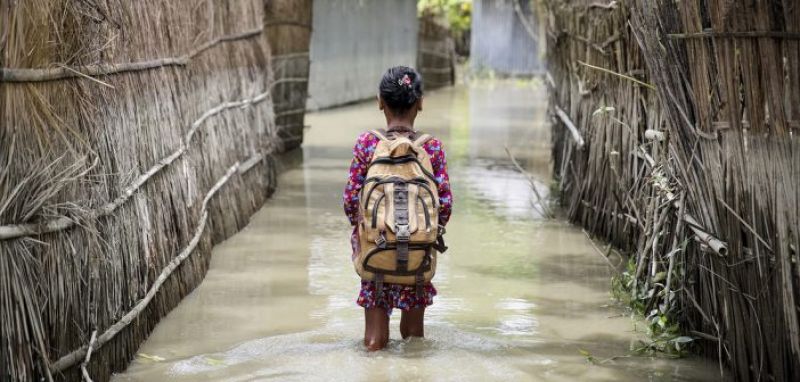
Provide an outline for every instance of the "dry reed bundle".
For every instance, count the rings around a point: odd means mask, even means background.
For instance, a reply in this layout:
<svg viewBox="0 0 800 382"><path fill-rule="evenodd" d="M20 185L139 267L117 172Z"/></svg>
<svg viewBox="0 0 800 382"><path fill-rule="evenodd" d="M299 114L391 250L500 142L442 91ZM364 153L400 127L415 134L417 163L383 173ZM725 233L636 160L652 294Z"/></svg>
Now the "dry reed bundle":
<svg viewBox="0 0 800 382"><path fill-rule="evenodd" d="M424 13L419 18L418 44L417 67L424 80L426 89L434 89L455 84L455 54L454 41L450 29L433 15L429 13Z"/></svg>
<svg viewBox="0 0 800 382"><path fill-rule="evenodd" d="M110 0L89 3L60 0L0 1L0 65L4 79L0 83L0 338L0 380L79 379L82 371L98 380L107 380L112 372L123 369L158 321L202 280L208 265L211 246L238 231L275 188L274 165L270 155L281 148L274 120L271 90L282 83L305 83L307 77L272 79L270 49L264 31L264 4L259 0L230 2L190 0L133 2Z"/></svg>
<svg viewBox="0 0 800 382"><path fill-rule="evenodd" d="M629 289L635 302L645 314L677 319L683 332L690 334L706 353L717 355L736 380L794 380L800 375L800 268L797 261L800 244L800 150L796 137L800 126L800 9L788 1L760 0L747 4L713 0L677 2L664 1L613 3L550 1L548 56L553 114L559 117L554 126L554 161L570 218L629 253L632 259ZM582 150L572 137L576 134L586 141Z"/></svg>

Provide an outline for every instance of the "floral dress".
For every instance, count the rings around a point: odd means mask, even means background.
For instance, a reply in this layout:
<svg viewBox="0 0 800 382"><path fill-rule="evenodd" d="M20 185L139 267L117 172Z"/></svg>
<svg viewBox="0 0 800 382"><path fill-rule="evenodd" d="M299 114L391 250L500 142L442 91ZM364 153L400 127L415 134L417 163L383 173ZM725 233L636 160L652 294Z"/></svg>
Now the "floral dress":
<svg viewBox="0 0 800 382"><path fill-rule="evenodd" d="M344 210L353 228L351 236L351 242L354 259L358 250L359 241L357 228L358 220L359 196L371 160L379 139L370 132L365 132L359 136L353 150L353 158L349 171L349 177L343 194ZM425 284L422 298L417 297L414 286L384 283L382 298L378 301L374 282L362 280L357 304L365 308L381 307L387 310L391 315L391 308L397 308L404 310L431 305L437 292L431 283ZM450 217L453 203L446 163L445 153L441 143L437 138L433 138L424 143L423 148L430 156L438 191L440 201L439 214L439 224L445 226Z"/></svg>

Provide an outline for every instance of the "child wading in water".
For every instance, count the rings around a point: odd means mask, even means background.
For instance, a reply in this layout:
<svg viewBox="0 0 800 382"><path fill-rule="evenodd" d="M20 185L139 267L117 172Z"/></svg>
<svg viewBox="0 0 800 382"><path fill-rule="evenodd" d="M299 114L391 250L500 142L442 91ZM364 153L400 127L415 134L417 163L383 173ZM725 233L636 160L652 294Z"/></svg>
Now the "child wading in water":
<svg viewBox="0 0 800 382"><path fill-rule="evenodd" d="M428 233L435 224L418 217L424 215L418 211L432 205L433 212L425 211L424 218L438 215L438 231L440 236L451 214L452 200L444 150L438 139L426 135L418 140L431 162L424 158L427 169L412 157L426 177L418 177L399 185L392 184L393 188L383 188L385 195L374 203L371 219L372 228L376 228L376 216L379 212L392 215L391 219L398 219L397 215L405 216L405 221L393 220L408 225L409 214L415 231L411 236L411 251L418 247L414 247L415 241L422 235L436 239L437 232ZM380 350L387 345L389 337L389 318L394 307L402 311L400 331L403 338L424 336L424 309L432 303L437 291L430 282L422 283L422 273L417 273L417 285L407 285L383 281L382 275L376 279L362 279L360 293L356 303L365 309L365 332L364 343L369 351ZM409 67L400 66L391 68L384 74L379 86L378 107L384 114L386 122L385 134L389 137L400 136L418 139L418 134L414 129L415 118L422 109L423 91L422 79L418 72ZM365 239L359 236L359 223L364 227L364 218L359 211L362 197L365 203L376 198L361 195L374 154L382 138L382 133L376 131L362 133L358 138L353 150L354 157L349 170L349 178L343 194L345 212L354 229L351 238L354 261L358 256ZM400 253L401 238L404 227L398 225L388 231L397 232L397 253ZM385 238L383 229L376 240L379 249L385 247ZM432 256L426 255L425 260L417 260L415 264L430 265ZM437 200L424 201L423 195L433 195L436 190ZM380 201L394 197L390 205L378 207ZM398 260L398 269L403 269L413 262L406 259L402 266ZM435 260L434 254L429 276L432 277ZM385 224L383 214L377 226ZM443 251L443 241L441 247L432 247ZM397 199L398 189L403 194ZM417 249L417 253L427 253L423 250ZM435 183L435 190L423 191L432 188ZM407 199L414 199L414 203L409 203ZM405 248L407 258L410 249ZM397 201L406 202L404 207ZM427 223L428 231L423 230Z"/></svg>

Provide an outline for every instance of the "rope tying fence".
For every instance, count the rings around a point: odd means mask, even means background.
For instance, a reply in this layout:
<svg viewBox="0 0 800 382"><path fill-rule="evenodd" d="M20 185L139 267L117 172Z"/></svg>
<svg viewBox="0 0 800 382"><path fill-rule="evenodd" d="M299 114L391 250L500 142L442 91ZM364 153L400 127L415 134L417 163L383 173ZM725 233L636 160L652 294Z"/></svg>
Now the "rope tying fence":
<svg viewBox="0 0 800 382"><path fill-rule="evenodd" d="M71 67L63 66L55 68L39 69L17 68L0 68L0 82L37 82L52 81L70 78L108 75L126 72L139 71L171 66L184 66L189 64L193 58L220 43L240 40L260 36L263 31L263 26L255 29L234 34L221 36L205 43L188 53L181 56L155 59L137 62L110 64L100 64Z"/></svg>

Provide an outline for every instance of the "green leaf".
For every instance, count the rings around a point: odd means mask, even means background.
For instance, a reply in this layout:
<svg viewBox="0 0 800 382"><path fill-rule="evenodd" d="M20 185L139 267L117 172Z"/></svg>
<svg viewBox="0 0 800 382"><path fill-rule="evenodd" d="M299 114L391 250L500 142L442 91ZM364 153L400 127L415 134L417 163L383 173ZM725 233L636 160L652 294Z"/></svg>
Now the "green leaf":
<svg viewBox="0 0 800 382"><path fill-rule="evenodd" d="M687 336L679 336L681 337L674 338L672 341L676 343L688 343L694 341L694 338Z"/></svg>

